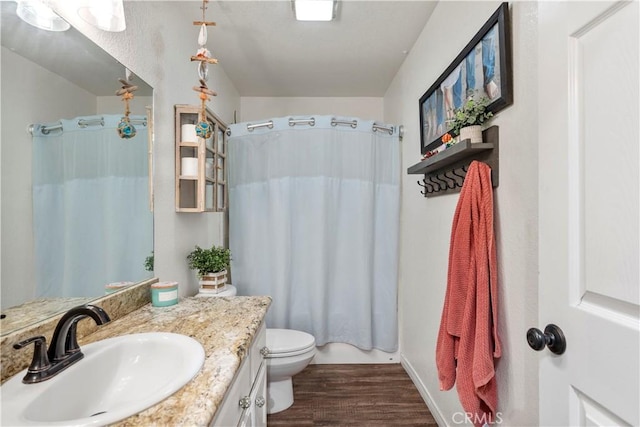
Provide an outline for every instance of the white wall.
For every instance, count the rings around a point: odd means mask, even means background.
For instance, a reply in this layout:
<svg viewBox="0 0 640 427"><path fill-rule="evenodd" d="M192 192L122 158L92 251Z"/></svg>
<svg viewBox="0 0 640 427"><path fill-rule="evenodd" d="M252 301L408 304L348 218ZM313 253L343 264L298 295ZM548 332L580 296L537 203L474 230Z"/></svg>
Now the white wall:
<svg viewBox="0 0 640 427"><path fill-rule="evenodd" d="M2 78L1 85L2 90L1 107L2 193L2 255L1 300L2 308L17 305L35 297L33 232L32 227L32 146L31 137L26 130L29 124L53 122L61 118L71 118L81 115L96 114L96 96L2 46L1 58Z"/></svg>
<svg viewBox="0 0 640 427"><path fill-rule="evenodd" d="M538 387L537 354L529 349L524 338L526 330L537 323L537 8L534 2L513 2L512 12L514 104L501 112L492 122L500 127L500 185L495 191L495 227L498 246L499 280L499 331L503 346L503 357L497 364L497 377L499 385L499 407L504 425L536 426L538 417ZM454 194L424 199L416 182L419 176L404 173L401 211L400 316L401 351L403 360L441 425L455 425L454 414L462 410L455 389L445 392L439 390L435 357L435 347L445 290L451 225L458 195ZM440 2L387 92L384 101L385 121L405 125L405 137L403 143L403 170L420 161L419 119L418 100L499 6L499 2Z"/></svg>
<svg viewBox="0 0 640 427"><path fill-rule="evenodd" d="M185 258L195 245L206 246L222 243L223 213L210 213L192 214L175 212L175 198L174 104L199 104L198 94L190 88L198 83L196 66L188 59L197 47L198 28L192 25L192 20L198 17L199 6L192 2L161 2L161 8L154 2L125 2L127 29L120 33L110 33L101 31L89 26L80 19L70 2L59 2L58 12L75 27L117 59L154 88L154 175L155 197L154 228L155 274L162 280L174 280L180 283L179 294L183 296L196 294L198 287L197 280L194 273L188 269ZM208 85L219 94L209 103L209 107L226 123L232 123L234 112L240 108L240 99L237 91L220 66L211 66ZM211 27L209 50L215 51L215 27ZM186 6L194 9L192 14L185 13Z"/></svg>
<svg viewBox="0 0 640 427"><path fill-rule="evenodd" d="M124 114L124 103L120 96L99 96L96 98L97 102L97 107L96 114L117 114L119 113ZM130 115L147 115L146 106L152 107L153 103L153 96L136 96L130 102Z"/></svg>
<svg viewBox="0 0 640 427"><path fill-rule="evenodd" d="M383 98L377 97L241 97L241 116L237 122L243 122L295 115L329 115L358 117L364 119L383 120Z"/></svg>

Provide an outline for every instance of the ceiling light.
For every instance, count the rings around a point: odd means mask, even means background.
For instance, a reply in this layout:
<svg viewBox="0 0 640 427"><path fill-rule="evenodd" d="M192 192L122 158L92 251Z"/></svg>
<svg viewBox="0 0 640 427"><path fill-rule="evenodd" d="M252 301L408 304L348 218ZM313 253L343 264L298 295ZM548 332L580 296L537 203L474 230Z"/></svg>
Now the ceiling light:
<svg viewBox="0 0 640 427"><path fill-rule="evenodd" d="M51 31L65 31L69 29L70 25L58 15L46 4L40 0L18 0L17 4L16 14L24 21L31 25L44 30Z"/></svg>
<svg viewBox="0 0 640 427"><path fill-rule="evenodd" d="M335 0L293 0L293 6L295 18L300 21L331 21L335 16L335 10L337 4Z"/></svg>
<svg viewBox="0 0 640 427"><path fill-rule="evenodd" d="M84 21L105 31L118 32L125 30L126 26L124 13L123 0L84 0L82 5L78 9L78 14Z"/></svg>

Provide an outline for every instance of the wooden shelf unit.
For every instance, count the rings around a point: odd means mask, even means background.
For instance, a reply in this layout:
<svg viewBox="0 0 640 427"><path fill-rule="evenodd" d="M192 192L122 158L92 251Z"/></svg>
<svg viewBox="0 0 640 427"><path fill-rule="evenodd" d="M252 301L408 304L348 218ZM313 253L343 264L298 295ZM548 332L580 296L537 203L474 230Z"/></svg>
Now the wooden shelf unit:
<svg viewBox="0 0 640 427"><path fill-rule="evenodd" d="M227 125L209 109L206 110L207 119L212 126L212 136L207 140L198 137L196 141L186 141L182 134L182 125L197 123L200 107L193 105L175 105L175 194L176 212L224 212L227 208L227 144L226 135ZM182 170L182 159L188 157L197 158L197 175L183 175ZM207 177L207 169L212 170L212 175ZM208 169L207 164L211 165Z"/></svg>
<svg viewBox="0 0 640 427"><path fill-rule="evenodd" d="M463 140L449 148L406 169L408 174L421 174L425 177L417 183L424 189L420 192L426 197L431 197L451 193L455 193L461 190L464 175L466 175L466 169L474 159L488 164L491 168L492 186L497 187L499 183L499 134L497 126L492 126L483 131L483 143L472 144L469 140Z"/></svg>

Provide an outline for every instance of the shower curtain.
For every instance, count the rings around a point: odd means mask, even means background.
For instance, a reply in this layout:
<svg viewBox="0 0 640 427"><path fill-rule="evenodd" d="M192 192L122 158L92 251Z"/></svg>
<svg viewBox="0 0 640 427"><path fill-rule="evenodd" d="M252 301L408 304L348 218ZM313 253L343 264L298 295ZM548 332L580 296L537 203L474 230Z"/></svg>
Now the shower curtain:
<svg viewBox="0 0 640 427"><path fill-rule="evenodd" d="M400 178L400 155L398 131L373 131L373 121L315 116L312 126L306 117L272 119L272 129L262 126L248 129L248 123L232 124L229 142L229 195L230 243L233 281L241 295L270 295L273 299L267 318L267 327L303 330L314 335L318 346L331 342L349 343L365 350L375 348L390 352L397 350L397 286Z"/></svg>
<svg viewBox="0 0 640 427"><path fill-rule="evenodd" d="M144 270L144 260L152 251L153 219L148 207L148 196L147 128L136 121L143 116L131 116L138 133L133 139L121 139L115 130L122 115L103 115L61 120L62 130L43 131L44 125L33 125L33 211L36 281L37 297L82 296L94 297L105 293L105 284L122 281L138 281L149 275ZM79 126L79 119L94 121L103 118L104 125Z"/></svg>

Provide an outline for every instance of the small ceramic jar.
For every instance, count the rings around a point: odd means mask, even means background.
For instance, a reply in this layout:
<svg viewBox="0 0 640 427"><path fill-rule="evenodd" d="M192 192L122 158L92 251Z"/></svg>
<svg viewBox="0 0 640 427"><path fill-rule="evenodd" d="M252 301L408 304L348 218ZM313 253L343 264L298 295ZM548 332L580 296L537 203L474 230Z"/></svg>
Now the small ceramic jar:
<svg viewBox="0 0 640 427"><path fill-rule="evenodd" d="M151 285L151 295L152 305L158 307L164 307L174 305L178 303L178 282L159 282Z"/></svg>
<svg viewBox="0 0 640 427"><path fill-rule="evenodd" d="M118 291L133 284L134 284L134 282L128 281L124 281L122 282L113 282L106 285L105 286L105 293L108 294Z"/></svg>

